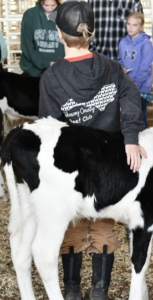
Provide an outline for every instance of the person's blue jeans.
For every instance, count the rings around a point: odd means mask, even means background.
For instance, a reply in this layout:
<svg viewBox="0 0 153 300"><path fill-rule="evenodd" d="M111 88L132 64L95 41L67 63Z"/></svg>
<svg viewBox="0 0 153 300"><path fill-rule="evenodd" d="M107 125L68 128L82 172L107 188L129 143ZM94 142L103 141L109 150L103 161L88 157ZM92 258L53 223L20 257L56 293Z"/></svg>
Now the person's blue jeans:
<svg viewBox="0 0 153 300"><path fill-rule="evenodd" d="M148 126L147 121L147 101L141 97L142 103L142 110L143 114L142 119L144 121L145 125L145 130Z"/></svg>

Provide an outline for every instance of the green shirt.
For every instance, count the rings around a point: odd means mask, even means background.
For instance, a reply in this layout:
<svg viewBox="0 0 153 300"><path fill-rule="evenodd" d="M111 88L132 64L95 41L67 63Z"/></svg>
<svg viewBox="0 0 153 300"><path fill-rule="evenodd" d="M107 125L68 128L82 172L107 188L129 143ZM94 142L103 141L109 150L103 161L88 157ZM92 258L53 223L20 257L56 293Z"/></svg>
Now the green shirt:
<svg viewBox="0 0 153 300"><path fill-rule="evenodd" d="M50 20L48 20L45 11L40 3L36 3L35 7L29 9L24 13L21 26L21 47L22 53L20 62L20 66L23 71L29 75L36 77L40 77L44 71L50 66L50 62L55 62L58 57L65 57L64 50L64 45L60 42L57 29L56 28L56 24Z"/></svg>

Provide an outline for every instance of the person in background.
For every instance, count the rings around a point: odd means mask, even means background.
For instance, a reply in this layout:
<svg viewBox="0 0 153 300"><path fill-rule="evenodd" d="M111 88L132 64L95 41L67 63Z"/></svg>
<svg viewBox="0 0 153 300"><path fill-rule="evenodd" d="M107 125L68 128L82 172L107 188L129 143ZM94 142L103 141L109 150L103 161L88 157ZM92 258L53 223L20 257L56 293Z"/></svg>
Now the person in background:
<svg viewBox="0 0 153 300"><path fill-rule="evenodd" d="M5 61L3 60L7 58L8 53L7 48L3 35L1 31L0 32L0 70L2 70L2 62Z"/></svg>
<svg viewBox="0 0 153 300"><path fill-rule="evenodd" d="M144 14L137 12L132 12L127 19L127 27L128 35L120 42L119 47L119 61L123 67L125 73L127 73L132 79L139 89L141 93L142 104L143 116L143 120L145 124L145 128L148 128L147 121L146 111L147 107L147 102L152 102L151 90L152 82L152 73L153 51L153 47L150 41L150 36L149 36L143 32L144 20Z"/></svg>
<svg viewBox="0 0 153 300"><path fill-rule="evenodd" d="M73 1L63 3L59 8L57 12L56 22L59 32L59 37L65 48L65 58L59 58L53 66L45 71L40 81L39 118L44 117L51 116L56 119L74 124L77 126L81 125L108 131L120 131L120 107L122 108L123 116L126 116L124 129L122 131L124 137L125 149L127 156L127 163L132 171L135 172L139 169L141 162L140 155L147 157L144 149L138 145L138 133L144 129L144 124L142 120L141 100L139 90L129 77L125 74L122 67L118 62L108 59L103 55L96 52L91 53L88 49L89 43L92 39L94 35L94 17L92 9L89 3ZM66 232L60 252L62 256L64 275L65 292L64 297L65 300L82 300L82 296L80 284L81 280L80 272L82 261L82 251L85 250L92 255L92 287L86 293L85 300L108 300L108 291L111 278L111 274L114 258L114 252L117 248L118 242L116 234L113 231L114 221L109 219L99 220L96 221L84 219L75 228L71 223Z"/></svg>
<svg viewBox="0 0 153 300"><path fill-rule="evenodd" d="M90 44L89 50L96 51L105 55L111 59L118 60L118 46L121 39L127 34L126 27L126 20L129 14L133 11L143 12L142 4L140 0L106 0L108 1L102 0L88 0L93 9L95 19L94 24L95 22L95 36L93 40Z"/></svg>
<svg viewBox="0 0 153 300"><path fill-rule="evenodd" d="M55 23L48 19L48 15L52 12L57 10L60 4L59 0L39 0L36 4L36 6L25 11L22 21L21 28L21 47L22 53L20 61L20 66L23 71L23 75L26 75L36 77L41 77L44 71L52 64L56 61L58 57L64 57L64 47L60 42L57 29Z"/></svg>
<svg viewBox="0 0 153 300"><path fill-rule="evenodd" d="M2 61L3 63L4 59L6 59L8 54L7 47L2 33L0 30L0 72L2 71L3 73ZM0 109L0 150L1 152L1 148L3 140L4 133L3 130L3 114L1 108ZM4 197L2 196L0 196L0 197ZM2 193L1 195L3 195ZM2 192L2 189L1 190Z"/></svg>

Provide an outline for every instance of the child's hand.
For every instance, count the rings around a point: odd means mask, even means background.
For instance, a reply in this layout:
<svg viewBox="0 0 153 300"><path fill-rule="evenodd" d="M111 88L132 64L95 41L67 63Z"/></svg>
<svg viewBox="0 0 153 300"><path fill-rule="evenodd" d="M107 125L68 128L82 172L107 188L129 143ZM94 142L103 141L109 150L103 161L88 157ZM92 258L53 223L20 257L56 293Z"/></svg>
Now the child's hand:
<svg viewBox="0 0 153 300"><path fill-rule="evenodd" d="M142 147L138 145L126 145L125 149L127 157L127 164L130 165L130 169L133 170L134 173L139 170L141 164L141 160L140 155L142 154L147 160L147 155L143 147Z"/></svg>
<svg viewBox="0 0 153 300"><path fill-rule="evenodd" d="M54 63L55 62L50 62L50 66L52 66Z"/></svg>
<svg viewBox="0 0 153 300"><path fill-rule="evenodd" d="M128 73L126 69L126 68L123 67L124 73L127 74Z"/></svg>

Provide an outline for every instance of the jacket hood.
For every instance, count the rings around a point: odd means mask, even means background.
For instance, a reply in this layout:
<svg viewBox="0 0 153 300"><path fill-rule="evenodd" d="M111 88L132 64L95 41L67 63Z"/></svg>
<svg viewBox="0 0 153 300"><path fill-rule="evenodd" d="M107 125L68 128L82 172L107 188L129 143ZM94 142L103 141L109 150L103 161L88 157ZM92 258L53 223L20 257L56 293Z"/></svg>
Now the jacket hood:
<svg viewBox="0 0 153 300"><path fill-rule="evenodd" d="M42 13L44 14L45 12L41 4L42 3L36 2L36 4L35 4L37 11L38 9L39 14L43 14Z"/></svg>
<svg viewBox="0 0 153 300"><path fill-rule="evenodd" d="M136 45L142 42L142 40L150 40L150 36L143 32L142 33L137 36L137 37L132 40L129 34L125 37L126 43L130 45L131 44Z"/></svg>
<svg viewBox="0 0 153 300"><path fill-rule="evenodd" d="M100 89L105 76L105 78L109 77L109 71L111 67L108 59L103 55L95 52L93 54L93 58L74 62L72 63L65 59L59 58L56 63L52 66L54 75L59 83L65 91L69 91L69 94L79 101L81 101L84 99L89 100L93 98L97 94L97 90L101 90Z"/></svg>

